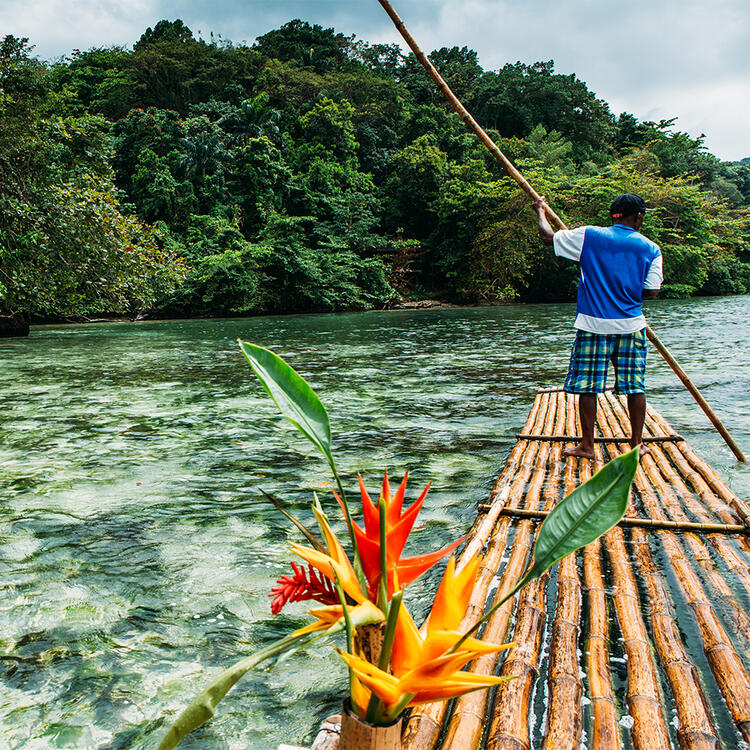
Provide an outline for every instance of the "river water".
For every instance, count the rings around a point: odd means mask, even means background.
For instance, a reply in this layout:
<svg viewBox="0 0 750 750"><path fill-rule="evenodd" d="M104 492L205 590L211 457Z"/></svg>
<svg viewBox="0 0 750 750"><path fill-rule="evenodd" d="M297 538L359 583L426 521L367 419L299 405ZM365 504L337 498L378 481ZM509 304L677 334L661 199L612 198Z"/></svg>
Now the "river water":
<svg viewBox="0 0 750 750"><path fill-rule="evenodd" d="M313 490L328 504L328 471L313 449L275 411L237 349L238 336L275 349L308 379L328 407L334 432L334 452L353 495L357 470L375 494L385 466L396 478L409 469L411 499L428 480L433 486L407 552L431 551L464 533L503 465L539 387L559 385L564 378L572 335L572 305L489 308L218 320L37 327L29 339L0 341L0 562L2 566L0 608L0 748L34 750L53 748L155 748L171 719L219 670L307 621L300 603L273 618L267 593L291 557L285 543L299 539L260 497L261 488L284 497L299 516L308 516ZM183 742L183 748L258 750L308 741L322 717L339 708L345 673L329 646L321 644L276 666L247 675L220 706L213 721ZM747 453L750 449L750 296L650 303L650 322L686 368ZM750 468L737 462L661 358L652 349L647 370L651 402L741 496L750 495ZM409 590L412 607L419 614L440 573L435 570Z"/></svg>

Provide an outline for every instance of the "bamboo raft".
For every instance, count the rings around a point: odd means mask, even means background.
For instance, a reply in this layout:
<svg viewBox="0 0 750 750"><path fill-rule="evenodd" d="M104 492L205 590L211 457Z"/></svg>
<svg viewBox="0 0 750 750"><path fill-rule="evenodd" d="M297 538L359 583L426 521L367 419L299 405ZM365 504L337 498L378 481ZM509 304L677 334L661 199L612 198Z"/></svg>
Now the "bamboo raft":
<svg viewBox="0 0 750 750"><path fill-rule="evenodd" d="M404 725L401 750L580 750L669 750L704 750L746 748L750 745L750 509L650 406L643 434L651 452L641 459L626 517L601 539L562 561L493 614L480 636L490 642L516 641L515 649L480 658L469 666L470 671L515 676L495 690L470 693L448 704L438 702L414 710ZM576 398L555 388L538 392L527 421L486 503L481 506L459 560L459 566L482 550L485 556L463 627L467 629L519 580L531 558L536 528L553 506L610 459L627 450L630 427L624 402L610 392L598 396L596 460L566 458L562 454L580 435ZM330 717L312 750L334 750L337 746L338 717Z"/></svg>
<svg viewBox="0 0 750 750"><path fill-rule="evenodd" d="M667 423L660 414L649 407L644 435L651 452L642 458L626 518L599 541L564 559L545 577L528 585L517 598L496 612L481 636L489 640L518 642L499 665L493 655L473 662L472 671L515 676L490 695L483 691L463 696L451 705L433 704L412 713L403 736L403 750L529 750L533 747L545 750L614 750L631 747L636 750L738 748L750 741L750 509ZM575 397L555 389L539 391L526 424L486 504L482 506L460 559L464 561L484 548L485 559L464 624L466 628L518 581L530 558L536 528L550 508L607 461L628 449L629 421L623 403L611 393L599 395L595 462L561 455L580 433Z"/></svg>

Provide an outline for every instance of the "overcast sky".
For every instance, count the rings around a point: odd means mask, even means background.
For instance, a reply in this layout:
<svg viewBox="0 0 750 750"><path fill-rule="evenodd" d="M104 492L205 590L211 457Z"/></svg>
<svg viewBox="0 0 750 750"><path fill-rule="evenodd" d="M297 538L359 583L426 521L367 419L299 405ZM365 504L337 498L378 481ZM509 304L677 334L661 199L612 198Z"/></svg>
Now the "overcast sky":
<svg viewBox="0 0 750 750"><path fill-rule="evenodd" d="M641 119L658 120L678 116L677 127L695 136L706 133L706 146L721 159L736 160L750 155L750 0L571 0L556 2L542 0L393 0L394 6L424 50L465 45L477 50L483 68L495 70L507 62L554 59L557 72L577 74L596 94L608 102L615 115L626 110ZM39 56L48 59L95 46L132 45L146 28L162 18L180 18L198 35L208 38L210 31L234 42L249 41L293 18L301 18L371 42L400 42L400 37L376 0L0 0L0 35L28 36Z"/></svg>

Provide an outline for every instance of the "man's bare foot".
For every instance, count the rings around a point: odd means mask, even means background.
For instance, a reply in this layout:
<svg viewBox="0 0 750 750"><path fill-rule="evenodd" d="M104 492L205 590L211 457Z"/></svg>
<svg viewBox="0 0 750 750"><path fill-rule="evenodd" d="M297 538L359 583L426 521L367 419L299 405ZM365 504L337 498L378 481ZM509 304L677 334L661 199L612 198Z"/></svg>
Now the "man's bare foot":
<svg viewBox="0 0 750 750"><path fill-rule="evenodd" d="M594 451L589 449L585 448L583 444L581 443L572 448L565 449L562 454L567 457L575 457L591 459L593 460L595 457Z"/></svg>
<svg viewBox="0 0 750 750"><path fill-rule="evenodd" d="M631 448L635 448L637 446L639 449L639 459L651 453L651 449L642 442L635 445L631 443Z"/></svg>

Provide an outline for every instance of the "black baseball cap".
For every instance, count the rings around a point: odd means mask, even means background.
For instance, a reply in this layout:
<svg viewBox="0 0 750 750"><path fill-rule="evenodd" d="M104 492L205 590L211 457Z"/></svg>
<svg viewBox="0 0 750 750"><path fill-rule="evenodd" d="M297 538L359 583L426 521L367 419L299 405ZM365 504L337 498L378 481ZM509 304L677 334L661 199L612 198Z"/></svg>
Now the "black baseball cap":
<svg viewBox="0 0 750 750"><path fill-rule="evenodd" d="M615 198L610 207L610 214L612 218L620 218L632 216L646 212L646 205L644 199L637 194L625 193Z"/></svg>

